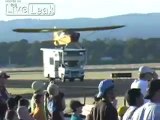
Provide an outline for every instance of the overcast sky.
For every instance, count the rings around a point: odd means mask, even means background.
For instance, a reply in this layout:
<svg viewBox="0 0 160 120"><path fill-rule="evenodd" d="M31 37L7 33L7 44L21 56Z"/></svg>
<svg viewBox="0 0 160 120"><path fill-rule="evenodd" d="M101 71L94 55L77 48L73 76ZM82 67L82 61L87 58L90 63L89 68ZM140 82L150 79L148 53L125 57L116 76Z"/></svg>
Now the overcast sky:
<svg viewBox="0 0 160 120"><path fill-rule="evenodd" d="M61 19L78 18L82 17L97 18L112 16L125 14L136 13L160 13L160 0L4 0L0 0L0 10L1 8L0 16L0 20L20 19L27 18L47 19ZM47 16L6 16L6 9L11 10L12 10L11 3L12 5L11 1L12 1L19 6L19 14L21 9L21 8L20 7L28 5L30 3L40 3L54 3L55 7L55 15L46 17ZM33 9L38 9L34 6L35 8ZM14 9L15 11L17 10L15 9ZM8 8L7 6L8 4Z"/></svg>

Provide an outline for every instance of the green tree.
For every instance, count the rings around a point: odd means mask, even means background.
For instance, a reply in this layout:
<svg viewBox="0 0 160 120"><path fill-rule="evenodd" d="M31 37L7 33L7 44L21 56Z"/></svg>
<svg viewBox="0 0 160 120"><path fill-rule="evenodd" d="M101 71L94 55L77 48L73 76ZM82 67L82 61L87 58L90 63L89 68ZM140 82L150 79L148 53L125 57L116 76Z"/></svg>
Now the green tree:
<svg viewBox="0 0 160 120"><path fill-rule="evenodd" d="M100 59L105 56L105 52L104 52L106 48L106 44L105 44L104 40L103 40L98 39L94 41L90 41L84 40L82 41L82 45L87 49L88 55L88 63L91 64L100 64L101 62L101 60Z"/></svg>
<svg viewBox="0 0 160 120"><path fill-rule="evenodd" d="M125 42L120 40L112 39L114 40L110 40L106 42L106 51L105 51L107 56L111 57L118 62L122 62L124 58L124 54Z"/></svg>
<svg viewBox="0 0 160 120"><path fill-rule="evenodd" d="M30 66L37 66L42 65L42 57L43 59L42 55L42 51L40 51L41 45L41 43L37 41L33 43L32 43L30 47L27 52L27 62L28 60L27 64Z"/></svg>
<svg viewBox="0 0 160 120"><path fill-rule="evenodd" d="M9 55L8 51L9 47L9 44L5 42L1 42L0 45L0 63L1 65L5 65L9 63Z"/></svg>
<svg viewBox="0 0 160 120"><path fill-rule="evenodd" d="M126 41L126 46L124 52L125 59L129 62L134 62L138 63L136 62L140 62L144 61L145 58L147 54L145 51L146 51L145 45L145 41L143 39L139 39L135 38L133 39L129 39L131 40Z"/></svg>
<svg viewBox="0 0 160 120"><path fill-rule="evenodd" d="M26 63L26 57L29 46L29 44L27 40L23 39L22 40L10 43L9 53L12 65L13 64L25 65Z"/></svg>

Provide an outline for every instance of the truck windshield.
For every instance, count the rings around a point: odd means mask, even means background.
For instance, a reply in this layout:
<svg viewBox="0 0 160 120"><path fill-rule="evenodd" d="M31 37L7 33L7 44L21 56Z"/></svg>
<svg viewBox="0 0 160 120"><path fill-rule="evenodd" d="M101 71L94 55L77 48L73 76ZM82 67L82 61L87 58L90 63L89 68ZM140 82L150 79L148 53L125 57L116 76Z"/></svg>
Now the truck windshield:
<svg viewBox="0 0 160 120"><path fill-rule="evenodd" d="M81 67L85 65L86 61L86 56L85 52L87 51L84 50L71 50L73 49L70 50L66 51L68 50L64 51L64 65L68 67Z"/></svg>
<svg viewBox="0 0 160 120"><path fill-rule="evenodd" d="M79 67L80 66L78 62L79 61L66 61L64 62L65 66L70 67Z"/></svg>

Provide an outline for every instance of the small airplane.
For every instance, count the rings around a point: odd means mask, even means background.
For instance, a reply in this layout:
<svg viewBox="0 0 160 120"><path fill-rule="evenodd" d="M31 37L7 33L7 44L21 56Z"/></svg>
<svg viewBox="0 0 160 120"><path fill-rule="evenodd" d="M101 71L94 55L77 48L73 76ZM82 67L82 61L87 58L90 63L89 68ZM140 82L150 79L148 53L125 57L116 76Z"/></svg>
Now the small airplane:
<svg viewBox="0 0 160 120"><path fill-rule="evenodd" d="M109 30L121 28L126 26L122 25L115 25L113 26L109 26L97 27L93 27L77 28L42 28L38 29L24 28L13 29L14 32L27 33L44 33L53 32L54 36L54 45L57 46L67 46L69 43L78 42L80 35L81 34L76 31L82 32L89 31L96 31Z"/></svg>

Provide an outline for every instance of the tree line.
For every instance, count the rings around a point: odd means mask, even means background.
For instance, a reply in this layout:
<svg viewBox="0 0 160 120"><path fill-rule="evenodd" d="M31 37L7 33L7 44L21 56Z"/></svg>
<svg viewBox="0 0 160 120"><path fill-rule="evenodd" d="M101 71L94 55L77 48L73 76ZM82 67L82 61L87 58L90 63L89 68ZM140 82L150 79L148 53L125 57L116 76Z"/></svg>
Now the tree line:
<svg viewBox="0 0 160 120"><path fill-rule="evenodd" d="M98 39L94 41L86 40L88 39L83 39L80 43L83 47L87 49L87 56L88 60L87 63L92 65L97 64L124 64L133 63L160 62L160 53L159 55L160 47L160 38L150 38L146 39L138 38L133 38L124 41L116 39L104 39L102 40ZM0 45L0 64L1 66L5 66L9 64L12 65L12 64L21 66L25 67L26 66L42 66L43 62L42 61L42 51L40 51L40 48L54 48L53 41L44 41L42 42L38 41L31 43L27 40L23 39L19 41L9 42L1 42ZM101 59L103 58L111 58L109 59Z"/></svg>

